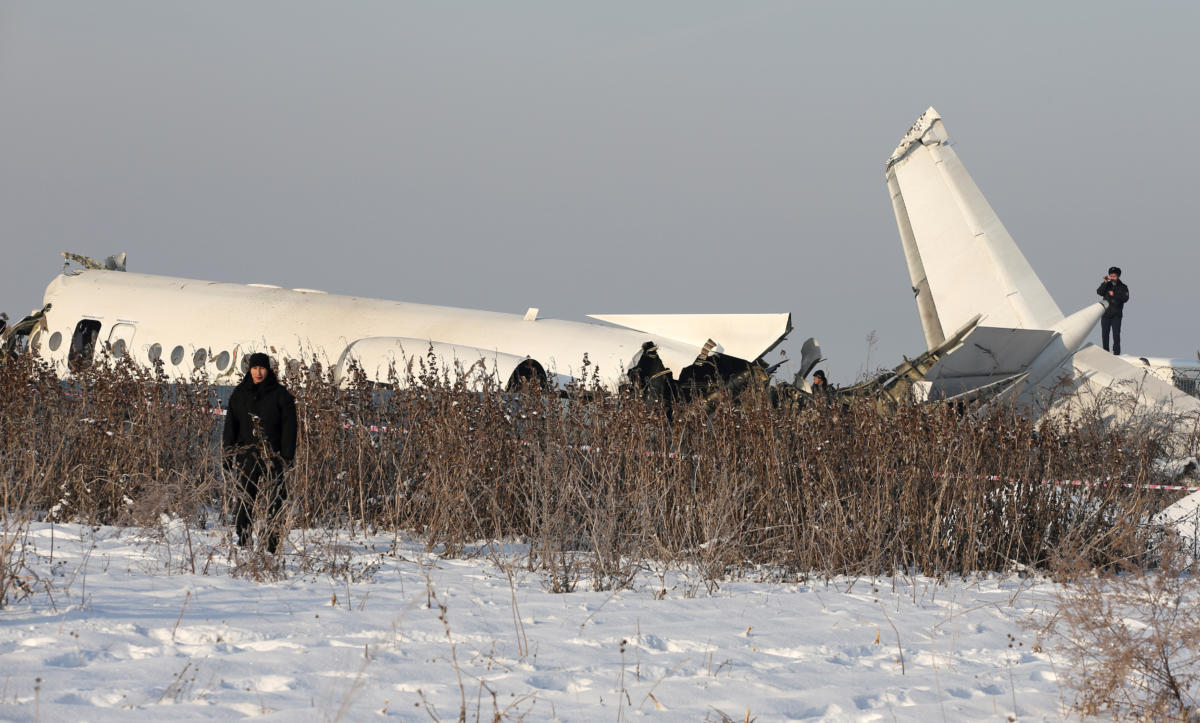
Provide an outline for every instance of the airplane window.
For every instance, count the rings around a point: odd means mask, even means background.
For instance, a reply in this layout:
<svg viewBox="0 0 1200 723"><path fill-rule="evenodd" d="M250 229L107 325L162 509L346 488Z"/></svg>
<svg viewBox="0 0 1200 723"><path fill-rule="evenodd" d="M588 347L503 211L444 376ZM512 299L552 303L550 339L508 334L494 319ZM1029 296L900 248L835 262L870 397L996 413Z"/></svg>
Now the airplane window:
<svg viewBox="0 0 1200 723"><path fill-rule="evenodd" d="M180 345L178 345L172 350L170 359L173 365L178 365L182 362L184 355L184 348Z"/></svg>
<svg viewBox="0 0 1200 723"><path fill-rule="evenodd" d="M112 349L111 349L113 357L118 359L124 357L126 352L126 343L124 339L119 339L112 345Z"/></svg>
<svg viewBox="0 0 1200 723"><path fill-rule="evenodd" d="M162 348L160 343L154 343L148 348L147 353L148 358L152 363L161 360Z"/></svg>
<svg viewBox="0 0 1200 723"><path fill-rule="evenodd" d="M198 349L193 356L194 369L200 369L204 364L207 359L207 349Z"/></svg>
<svg viewBox="0 0 1200 723"><path fill-rule="evenodd" d="M218 370L223 371L229 366L230 359L230 355L228 351L223 351L216 357L215 362Z"/></svg>
<svg viewBox="0 0 1200 723"><path fill-rule="evenodd" d="M92 362L97 339L101 328L101 321L83 318L76 326L74 330L68 355L68 363L74 369L86 367Z"/></svg>
<svg viewBox="0 0 1200 723"><path fill-rule="evenodd" d="M62 333L55 331L50 337L48 341L48 348L52 351L56 351L60 347L63 337Z"/></svg>

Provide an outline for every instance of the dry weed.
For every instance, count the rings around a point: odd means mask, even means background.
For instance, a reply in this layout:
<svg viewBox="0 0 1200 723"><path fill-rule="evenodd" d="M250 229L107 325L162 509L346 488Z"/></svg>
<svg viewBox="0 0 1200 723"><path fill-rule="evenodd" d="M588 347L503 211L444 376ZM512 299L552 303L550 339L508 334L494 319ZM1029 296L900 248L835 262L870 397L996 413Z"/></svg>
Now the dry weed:
<svg viewBox="0 0 1200 723"><path fill-rule="evenodd" d="M1159 568L1148 571L1139 565L1123 565L1120 570L1095 575L1076 559L1058 570L1069 581L1058 592L1058 614L1042 628L1043 644L1062 658L1066 681L1075 691L1074 708L1087 716L1108 712L1119 718L1190 721L1200 716L1200 687L1200 582L1186 566L1186 558L1175 552L1166 553Z"/></svg>
<svg viewBox="0 0 1200 723"><path fill-rule="evenodd" d="M436 359L421 359L392 373L393 382L410 375L420 386L370 384L362 373L345 385L299 365L283 379L296 396L300 418L300 449L287 485L291 528L404 531L445 555L463 554L481 540L526 540L529 564L556 591L568 592L584 579L597 589L626 587L645 566L689 567L714 582L753 568L759 577L794 578L809 575L875 575L901 570L937 575L1044 566L1063 549L1080 550L1090 565L1110 566L1145 553L1148 531L1143 524L1164 501L1158 493L1112 484L1066 487L1044 482L1049 479L1150 481L1162 439L1154 435L1113 433L1092 425L1042 424L1004 408L976 418L942 405L908 405L882 417L870 400L800 410L775 408L764 393L716 404L676 402L669 419L663 407L631 391L607 394L594 383L570 389L572 400L534 386L516 393L466 384L471 370L440 367ZM167 384L161 374L122 363L94 365L63 383L34 358L26 356L0 366L0 468L6 517L155 526L164 514L199 528L229 518L230 481L219 465L220 401L228 392L200 376L188 384ZM267 572L256 562L249 575Z"/></svg>

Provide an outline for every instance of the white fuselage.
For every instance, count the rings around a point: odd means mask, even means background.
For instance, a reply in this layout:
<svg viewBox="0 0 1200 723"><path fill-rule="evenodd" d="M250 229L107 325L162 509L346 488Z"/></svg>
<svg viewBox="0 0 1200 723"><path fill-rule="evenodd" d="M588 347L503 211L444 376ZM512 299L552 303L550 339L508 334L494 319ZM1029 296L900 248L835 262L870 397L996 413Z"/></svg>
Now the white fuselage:
<svg viewBox="0 0 1200 723"><path fill-rule="evenodd" d="M505 374L524 359L535 359L552 381L580 376L585 355L602 384L615 388L635 361L644 342L653 341L675 365L674 374L696 359L702 344L601 324L524 317L520 315L327 294L319 291L207 281L104 270L88 270L56 277L46 288L45 303L52 305L43 324L30 339L31 347L67 374L73 339L79 356L81 328L95 333L94 356L107 347L115 356L129 355L135 363L150 364L159 357L169 378L183 380L201 371L217 380L241 378L243 357L257 351L267 352L281 364L316 361L341 372L356 344L374 356L359 360L368 376L383 382L382 348L392 350L401 369L407 359L425 356L431 347L454 354L467 364L490 356L494 368ZM779 342L781 334L763 335L762 353Z"/></svg>

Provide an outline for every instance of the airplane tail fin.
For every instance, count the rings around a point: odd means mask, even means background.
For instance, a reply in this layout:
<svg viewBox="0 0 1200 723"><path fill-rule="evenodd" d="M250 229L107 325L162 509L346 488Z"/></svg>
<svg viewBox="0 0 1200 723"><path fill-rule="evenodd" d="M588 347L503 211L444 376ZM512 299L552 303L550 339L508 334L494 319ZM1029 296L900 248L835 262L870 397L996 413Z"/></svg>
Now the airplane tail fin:
<svg viewBox="0 0 1200 723"><path fill-rule="evenodd" d="M986 326L1019 329L1050 329L1065 317L956 155L939 115L931 106L913 125L887 162L886 175L911 281L929 350L943 343L947 331L960 327L978 312Z"/></svg>

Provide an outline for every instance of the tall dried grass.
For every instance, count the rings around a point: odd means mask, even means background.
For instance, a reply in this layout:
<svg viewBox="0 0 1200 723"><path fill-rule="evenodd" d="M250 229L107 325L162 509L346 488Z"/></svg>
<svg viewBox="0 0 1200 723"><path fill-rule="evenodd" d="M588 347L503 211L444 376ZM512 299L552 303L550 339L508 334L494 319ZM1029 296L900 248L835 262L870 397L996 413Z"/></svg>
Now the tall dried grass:
<svg viewBox="0 0 1200 723"><path fill-rule="evenodd" d="M1101 575L1072 557L1058 561L1055 572L1072 583L1059 588L1055 614L1038 622L1040 644L1058 658L1065 681L1076 693L1070 705L1085 716L1108 714L1118 719L1177 721L1196 721L1200 714L1200 638L1200 581L1189 567L1193 557L1180 553L1172 540L1162 546L1163 555L1154 569L1126 563Z"/></svg>
<svg viewBox="0 0 1200 723"><path fill-rule="evenodd" d="M552 589L568 591L584 578L599 588L626 586L646 560L699 567L713 581L746 572L775 577L886 573L901 569L937 575L1043 566L1066 549L1101 567L1139 558L1147 548L1145 521L1164 493L1113 485L1066 487L1043 482L1048 479L1149 481L1159 448L1155 438L1043 425L1004 408L978 419L941 405L903 405L890 415L877 414L870 399L796 411L773 408L763 393L722 400L713 413L703 404L676 404L669 423L661 405L634 394L575 388L572 401L534 386L517 393L469 388L462 372L424 359L397 375L415 375L420 387L389 392L359 379L340 388L327 376L300 374L284 380L296 395L302 435L296 464L288 479L290 523L295 527L361 526L407 532L451 556L484 538L528 541L530 567L543 571ZM38 360L25 357L0 366L0 477L6 519L71 519L95 523L151 524L164 513L204 525L227 504L230 480L219 464L219 390L202 377L187 385L169 385L155 372L122 364L98 364L63 384Z"/></svg>

